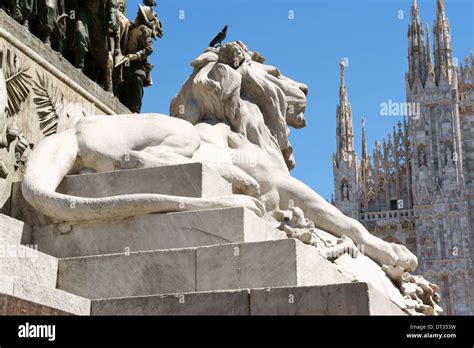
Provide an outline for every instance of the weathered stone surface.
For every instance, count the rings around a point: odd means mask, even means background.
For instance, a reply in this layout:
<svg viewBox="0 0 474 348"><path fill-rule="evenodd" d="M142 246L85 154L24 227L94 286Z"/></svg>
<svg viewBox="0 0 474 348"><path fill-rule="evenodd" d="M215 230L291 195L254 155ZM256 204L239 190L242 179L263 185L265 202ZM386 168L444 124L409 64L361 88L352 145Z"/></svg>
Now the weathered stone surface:
<svg viewBox="0 0 474 348"><path fill-rule="evenodd" d="M317 286L283 287L261 289L217 291L159 295L97 300L91 302L91 315L406 315L402 310L369 284L356 282Z"/></svg>
<svg viewBox="0 0 474 348"><path fill-rule="evenodd" d="M360 282L364 282L368 283L382 294L395 303L401 308L406 308L405 300L397 287L395 287L382 269L372 262L369 258L362 254L358 254L357 258L352 258L347 254L346 254L335 260L335 263L347 272L353 275Z"/></svg>
<svg viewBox="0 0 474 348"><path fill-rule="evenodd" d="M21 189L21 181L11 183L11 200L10 215L16 219L23 221L27 224L31 226L36 226L48 224L60 223L61 221L54 219L50 217L46 216L35 209L27 202L23 196Z"/></svg>
<svg viewBox="0 0 474 348"><path fill-rule="evenodd" d="M295 287L287 287L263 289L252 289L250 295L250 301L251 315L404 315L403 311L383 295L367 283L343 283L321 286Z"/></svg>
<svg viewBox="0 0 474 348"><path fill-rule="evenodd" d="M31 228L23 222L2 214L0 214L0 239L12 244L19 244L23 241L28 241L30 236Z"/></svg>
<svg viewBox="0 0 474 348"><path fill-rule="evenodd" d="M5 316L18 316L22 315L27 316L56 316L60 315L62 316L71 314L58 309L36 303L10 295L0 294L0 315Z"/></svg>
<svg viewBox="0 0 474 348"><path fill-rule="evenodd" d="M250 311L249 300L249 292L246 290L237 290L235 291L221 291L173 294L112 299L100 300L93 300L91 303L91 315L249 315Z"/></svg>
<svg viewBox="0 0 474 348"><path fill-rule="evenodd" d="M94 222L78 224L59 224L39 226L34 227L32 242L37 245L40 251L60 258L82 256L118 253L127 251L140 251L164 249L193 247L218 244L261 241L287 238L263 220L244 208L229 208L175 213L145 215L131 218L101 222Z"/></svg>
<svg viewBox="0 0 474 348"><path fill-rule="evenodd" d="M9 276L19 278L52 288L56 287L58 264L58 260L55 258L28 247L10 243L0 240L0 275L5 276Z"/></svg>
<svg viewBox="0 0 474 348"><path fill-rule="evenodd" d="M94 198L119 195L144 193L149 194L153 193L196 198L205 197L213 197L232 194L232 186L213 170L200 163L196 163L140 169L135 169L110 172L66 176L56 191L74 196ZM12 200L11 215L32 225L42 225L60 223L61 221L44 215L35 209L24 199L21 189L21 182L14 182L12 186Z"/></svg>
<svg viewBox="0 0 474 348"><path fill-rule="evenodd" d="M430 29L416 23L428 13L413 0L411 20L408 33L408 70L400 78L406 79L406 98L394 103L390 100L381 104L381 114L391 114L395 105L405 105L407 117L404 122L392 122L394 129L387 138L383 132L378 134L379 143L373 153L368 154L364 123L362 127L362 155L359 159L354 147L353 125L349 98L345 82L341 81L341 93L336 118L337 151L334 156L333 170L334 184L334 205L348 215L359 220L369 231L382 239L404 245L418 257L418 272L431 282L439 285L441 306L447 315L474 315L474 278L471 273L474 259L474 54L462 59L451 34L451 24L453 33L465 30L462 22L448 19L451 5L449 1L430 1L431 11L437 7L434 24L433 39L424 36ZM404 53L391 58L390 64L406 60ZM390 180L381 180L384 175L382 168L390 168ZM420 58L420 51L425 51L425 58ZM407 159L410 159L410 171L407 170ZM399 31L400 39L406 33Z"/></svg>
<svg viewBox="0 0 474 348"><path fill-rule="evenodd" d="M239 289L262 287L310 285L321 285L353 281L353 278L341 272L337 266L322 258L313 247L306 246L299 241L288 239L284 240L237 244L229 244L207 247L141 252L133 252L128 255L120 254L60 259L59 264L58 288L87 298L96 299L200 291Z"/></svg>
<svg viewBox="0 0 474 348"><path fill-rule="evenodd" d="M231 184L224 180L215 172L201 163L191 163L187 164L150 168L125 170L101 173L66 176L58 188L57 192L74 196L95 198L129 194L147 193L149 194L156 193L176 196L193 197L199 198L204 197L212 197L232 194Z"/></svg>
<svg viewBox="0 0 474 348"><path fill-rule="evenodd" d="M178 249L176 250L141 252L126 254L118 254L77 258L61 259L59 265L57 288L86 298L97 299L120 297L195 291L195 249Z"/></svg>
<svg viewBox="0 0 474 348"><path fill-rule="evenodd" d="M43 286L39 284L27 281L22 279L0 275L0 294L13 296L20 299L34 303L34 304L46 306L69 313L79 315L90 315L90 300L56 289Z"/></svg>
<svg viewBox="0 0 474 348"><path fill-rule="evenodd" d="M228 289L307 285L321 285L351 281L350 277L339 271L337 267L321 257L314 248L292 239L288 240L214 246L197 249L197 274L196 279L197 291L205 291L217 289Z"/></svg>

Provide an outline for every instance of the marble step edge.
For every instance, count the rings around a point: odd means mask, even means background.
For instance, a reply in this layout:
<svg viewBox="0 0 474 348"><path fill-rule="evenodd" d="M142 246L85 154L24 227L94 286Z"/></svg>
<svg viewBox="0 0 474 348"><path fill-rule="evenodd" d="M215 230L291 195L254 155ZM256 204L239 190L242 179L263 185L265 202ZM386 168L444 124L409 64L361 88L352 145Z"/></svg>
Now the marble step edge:
<svg viewBox="0 0 474 348"><path fill-rule="evenodd" d="M58 289L47 287L46 286L19 278L11 276L0 275L0 294L11 296L39 305L45 306L71 314L76 315L90 315L91 301L76 295Z"/></svg>

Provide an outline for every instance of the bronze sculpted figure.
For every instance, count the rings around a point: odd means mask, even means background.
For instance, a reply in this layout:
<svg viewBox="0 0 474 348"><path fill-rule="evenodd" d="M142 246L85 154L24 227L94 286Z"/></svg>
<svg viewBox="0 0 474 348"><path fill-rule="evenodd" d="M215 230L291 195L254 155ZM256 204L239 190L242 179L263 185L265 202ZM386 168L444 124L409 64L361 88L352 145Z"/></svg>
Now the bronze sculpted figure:
<svg viewBox="0 0 474 348"><path fill-rule="evenodd" d="M122 52L125 56L123 63L123 77L124 81L119 89L119 97L122 103L135 113L140 113L142 105L142 101L144 93L144 88L152 85L151 71L153 67L148 61L148 57L153 53L153 40L163 36L163 32L162 25L152 7L139 5L139 10L135 22L131 23L125 36L126 39L123 41ZM144 2L147 3L155 3L153 2Z"/></svg>
<svg viewBox="0 0 474 348"><path fill-rule="evenodd" d="M130 27L132 23L126 16L127 0L118 0L118 30L115 36L115 64L113 76L114 88L114 94L117 95L119 94L119 86L124 82L123 77L123 63L127 60L123 52L123 48L128 40L128 35Z"/></svg>
<svg viewBox="0 0 474 348"><path fill-rule="evenodd" d="M66 22L67 16L65 8L64 0L36 0L36 2L31 25L33 33L45 43L57 51L62 52L63 50L63 43L66 37Z"/></svg>
<svg viewBox="0 0 474 348"><path fill-rule="evenodd" d="M25 25L27 28L29 25L29 19L32 14L34 10L36 0L0 0L0 8L4 9L14 19L21 24Z"/></svg>
<svg viewBox="0 0 474 348"><path fill-rule="evenodd" d="M151 72L153 66L147 61L153 50L153 40L163 36L163 28L153 7L157 5L155 0L143 0L144 5L140 5L135 21L129 20L126 16L127 0L0 0L0 9L5 11L14 19L29 28L31 32L52 48L60 53L91 79L97 82L107 91L112 92L133 112L138 113L141 109L144 88L152 85Z"/></svg>
<svg viewBox="0 0 474 348"><path fill-rule="evenodd" d="M96 81L103 86L105 90L112 91L113 87L112 80L112 76L114 64L115 44L115 39L118 29L118 5L117 0L82 0L78 2L78 17L75 25L73 45L73 49L75 56L75 66L83 71L92 79ZM86 58L90 60L89 68L85 69Z"/></svg>

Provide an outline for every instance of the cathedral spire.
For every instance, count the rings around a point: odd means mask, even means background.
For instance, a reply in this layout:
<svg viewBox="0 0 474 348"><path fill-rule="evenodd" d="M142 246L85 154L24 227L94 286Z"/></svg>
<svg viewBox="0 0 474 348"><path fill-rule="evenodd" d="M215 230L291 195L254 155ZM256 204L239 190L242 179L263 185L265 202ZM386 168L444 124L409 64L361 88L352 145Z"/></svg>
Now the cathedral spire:
<svg viewBox="0 0 474 348"><path fill-rule="evenodd" d="M365 120L363 116L362 121L362 161L365 162L366 162L367 158L367 148L366 139Z"/></svg>
<svg viewBox="0 0 474 348"><path fill-rule="evenodd" d="M339 92L340 102L344 101L342 100L347 100L347 89L345 83L345 66L344 62L341 61L340 64L340 88Z"/></svg>
<svg viewBox="0 0 474 348"><path fill-rule="evenodd" d="M431 43L430 33L428 24L426 24L426 47L425 51L426 57L427 70L427 74L432 76L433 72L432 56Z"/></svg>
<svg viewBox="0 0 474 348"><path fill-rule="evenodd" d="M420 25L419 11L418 4L417 5L417 0L413 0L412 3L411 12L412 20L412 24L415 19Z"/></svg>
<svg viewBox="0 0 474 348"><path fill-rule="evenodd" d="M447 79L448 83L451 83L455 73L455 68L452 59L452 49L449 23L445 13L444 2L443 0L437 0L436 18L433 29L434 39L434 51L435 73L435 78L437 85L443 78Z"/></svg>
<svg viewBox="0 0 474 348"><path fill-rule="evenodd" d="M422 83L424 86L426 75L427 67L424 40L424 34L423 27L421 24L418 5L416 0L413 0L411 8L411 22L408 31L408 49L409 71L407 76L409 85L412 88L417 81Z"/></svg>
<svg viewBox="0 0 474 348"><path fill-rule="evenodd" d="M338 162L342 159L346 160L348 155L354 153L354 141L353 130L352 111L349 103L344 73L345 73L345 66L342 61L340 64L340 78L339 101L337 108L336 120L337 126L337 156Z"/></svg>

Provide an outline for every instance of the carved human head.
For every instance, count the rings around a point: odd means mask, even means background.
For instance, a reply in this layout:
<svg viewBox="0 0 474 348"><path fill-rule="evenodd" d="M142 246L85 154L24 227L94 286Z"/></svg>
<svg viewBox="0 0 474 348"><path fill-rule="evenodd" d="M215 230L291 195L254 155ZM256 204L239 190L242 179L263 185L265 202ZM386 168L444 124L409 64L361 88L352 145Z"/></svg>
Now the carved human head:
<svg viewBox="0 0 474 348"><path fill-rule="evenodd" d="M124 14L126 14L127 10L127 0L118 0L118 7L119 11L123 13Z"/></svg>

